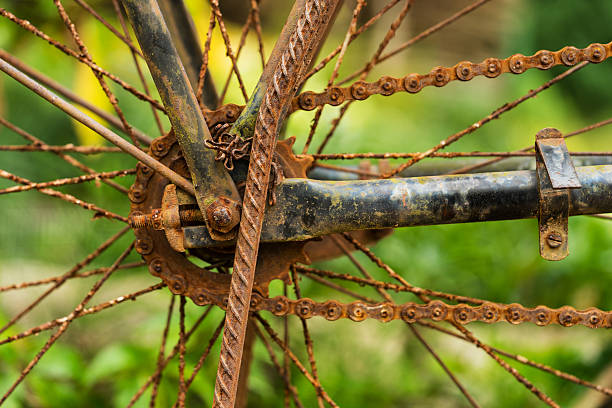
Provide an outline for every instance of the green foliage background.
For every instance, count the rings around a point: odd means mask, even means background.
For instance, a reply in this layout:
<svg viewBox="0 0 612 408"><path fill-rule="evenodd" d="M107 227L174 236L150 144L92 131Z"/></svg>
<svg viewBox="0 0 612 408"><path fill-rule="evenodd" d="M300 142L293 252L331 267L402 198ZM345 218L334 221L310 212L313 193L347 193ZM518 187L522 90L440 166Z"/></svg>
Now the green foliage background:
<svg viewBox="0 0 612 408"><path fill-rule="evenodd" d="M612 308L611 244L610 223L583 217L570 220L571 256L553 264L538 258L536 220L401 229L377 245L374 251L414 285L499 301L536 305ZM153 371L169 298L164 290L75 322L7 403L6 407L125 406L136 390ZM310 320L322 383L340 406L437 407L467 406L465 401L432 358L400 322L383 325L377 322L331 322ZM409 72L427 72L435 65L450 66L463 59L479 61L489 56L530 55L539 49L558 49L570 43L581 48L592 42L607 43L612 38L609 22L612 6L609 1L572 2L568 0L498 1L377 68L370 79L383 75L402 76ZM326 152L420 151L483 117L497 107L526 93L562 71L563 67L544 72L531 71L518 77L507 75L494 81L482 78L437 89L428 88L417 95L399 94L392 97L373 97L352 107ZM0 196L0 285L59 275L95 248L119 228L107 220L90 221L91 214L33 192ZM536 131L549 125L567 132L609 117L612 105L607 84L612 65L605 63L584 69L447 150L512 150L532 144ZM494 326L470 326L483 341L594 381L610 369L610 334L600 330ZM467 344L423 330L424 335L482 406L511 407L540 405L532 395L479 350ZM0 114L50 144L101 142L7 77L0 76ZM103 105L103 98L80 85L82 70L55 49L4 19L0 21L0 46L46 74ZM126 49L71 1L65 1L97 62L131 83L138 83ZM50 154L1 153L0 167L34 181L76 176L73 168ZM282 385L261 344L257 342L252 369L249 406L282 406ZM93 282L79 280L68 283L9 331L9 335L70 312ZM0 5L25 18L64 43L70 42L51 1L1 0ZM563 406L601 406L583 389L549 375L509 362ZM47 333L0 348L0 391L6 390L48 337ZM469 2L465 1L416 1L412 16L399 33L396 44L420 32L430 16L445 17ZM90 304L98 303L157 282L144 268L118 272ZM127 215L129 203L116 190L91 184L66 187L61 190ZM158 135L149 108L112 84L131 124L152 135ZM217 360L210 357L189 392L188 406L210 405ZM271 0L263 0L266 47L270 51L290 5ZM188 345L188 373L203 351L222 313L215 309ZM43 288L0 293L0 325L7 321ZM375 43L371 36L356 41L349 50L340 78L359 68ZM571 150L610 150L606 128L567 141ZM133 160L119 155L85 156L83 162L100 171L134 167ZM169 406L176 400L177 365L175 360L164 373L158 406ZM252 89L260 73L253 38L241 59L248 88ZM298 136L297 149L302 149L313 113L298 112L290 119L286 134ZM214 37L211 67L213 78L225 78L229 69L219 37ZM91 268L110 265L132 238L130 233L93 263ZM341 15L321 56L341 41L349 16L348 8ZM315 404L315 394L296 369L291 373L307 407ZM209 9L203 2L189 1L201 34L205 32ZM303 290L314 299L343 298L304 279ZM238 42L240 11L225 5L232 41ZM327 107L313 146L318 146L339 109ZM291 318L292 344L306 362L298 322ZM345 258L319 265L352 274L355 268ZM20 138L6 129L0 129L1 144L24 144ZM90 2L115 24L111 6L103 1ZM327 77L323 74L308 82L307 89L322 90ZM376 278L384 279L384 275L359 254L355 255ZM203 311L188 303L188 328ZM178 327L175 314L167 349L176 344ZM234 82L226 101L242 102ZM147 393L136 406L149 406ZM274 283L271 294L281 293L281 285ZM128 187L132 179L117 180ZM413 299L397 295L398 302ZM0 179L0 188L11 185ZM210 356L218 355L218 343ZM373 0L372 10L382 5Z"/></svg>

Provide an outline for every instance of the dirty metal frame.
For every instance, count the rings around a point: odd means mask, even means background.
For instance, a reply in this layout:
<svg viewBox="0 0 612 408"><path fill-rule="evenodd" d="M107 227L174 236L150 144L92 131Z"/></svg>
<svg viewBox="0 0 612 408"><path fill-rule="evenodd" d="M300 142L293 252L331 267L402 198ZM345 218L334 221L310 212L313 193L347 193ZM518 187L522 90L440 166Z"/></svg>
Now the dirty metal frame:
<svg viewBox="0 0 612 408"><path fill-rule="evenodd" d="M190 82L192 89L197 89L199 80L199 74L202 62L202 52L196 28L192 18L185 5L183 0L156 0L159 6L180 58L182 62ZM218 95L208 69L204 77L204 87L203 100L204 104L208 109L213 110L217 108L219 102Z"/></svg>
<svg viewBox="0 0 612 408"><path fill-rule="evenodd" d="M537 217L540 210L539 199L539 185L536 171L530 170L462 175L418 177L381 180L338 181L322 181L307 179L287 179L276 189L276 204L267 208L261 237L262 242L296 241L310 239L334 233L358 230L520 219ZM582 215L612 212L612 165L577 167L577 174L583 188L569 190L568 215ZM219 245L208 236L205 227L189 226L183 228L185 249Z"/></svg>
<svg viewBox="0 0 612 408"><path fill-rule="evenodd" d="M123 4L167 113L191 174L199 208L204 214L210 206L222 208L224 213L229 213L233 228L239 221L237 210L240 197L233 180L220 162L215 161L215 152L206 148L204 141L212 138L180 57L156 0L122 0ZM215 239L224 240L232 238L235 234L224 233L214 228L214 221L207 218L206 223ZM227 201L232 205L226 206Z"/></svg>

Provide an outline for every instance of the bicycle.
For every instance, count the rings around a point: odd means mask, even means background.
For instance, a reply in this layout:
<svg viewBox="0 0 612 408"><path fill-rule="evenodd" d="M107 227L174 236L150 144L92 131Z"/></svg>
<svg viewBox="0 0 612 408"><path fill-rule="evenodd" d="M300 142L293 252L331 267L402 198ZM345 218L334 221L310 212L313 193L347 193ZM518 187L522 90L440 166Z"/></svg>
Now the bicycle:
<svg viewBox="0 0 612 408"><path fill-rule="evenodd" d="M578 167L574 177L564 139L610 124L608 119L564 135L549 129L538 133L536 153L532 146L509 152L440 152L449 145L474 132L586 66L604 62L611 54L610 44L593 43L582 48L568 46L556 51L540 51L530 56L516 54L504 59L488 58L481 63L462 61L451 67L436 67L427 74L410 74L397 78L385 75L372 82L364 81L376 65L492 1L478 0L389 52L384 53L415 2L390 0L362 25L358 23L366 2L356 1L343 42L317 64L313 63L340 6L338 1L297 0L272 52L266 62L258 2L252 0L238 49L244 46L247 33L254 26L263 75L250 96L242 78L218 2L214 0L202 53L184 5L171 7L169 2L122 2L140 48L133 41L117 1L113 2L123 34L82 0L76 1L126 44L135 60L146 60L162 102L152 97L141 72L143 92L96 64L61 1L53 2L78 51L53 40L33 24L2 8L2 15L91 68L116 114L111 116L2 50L0 69L117 146L49 145L3 119L1 123L30 141L30 145L3 148L9 151L48 151L81 170L86 175L36 183L5 170L0 175L22 186L4 188L1 194L35 190L93 211L95 216L128 224L69 271L55 278L2 287L2 292L50 283L52 287L9 320L0 331L4 332L70 278L103 275L69 314L0 340L3 345L58 327L2 398L3 403L73 321L151 292L168 290L179 297L179 342L167 358L164 350L175 302L171 296L157 368L127 405L133 405L151 385L151 405L155 404L162 374L172 356L179 355L177 406L185 406L187 391L223 331L223 342L215 392L215 406L245 405L248 376L239 381L239 372L247 372L254 339L260 337L280 378L286 404L303 405L289 375L291 362L313 388L312 404L338 406L320 382L308 319L403 321L473 407L479 404L421 334L419 325L455 337L481 349L530 392L549 406L559 405L500 356L504 356L610 397L612 390L486 344L465 326L473 321L608 328L612 322L609 312L598 309L528 307L415 286L366 246L383 239L394 227L537 217L540 223L540 252L551 260L567 256L567 216L611 212L609 152L578 152L576 162L590 164L594 160L602 166ZM377 95L412 94L481 76L491 78L549 69L563 65L569 69L425 151L413 153L387 153L323 154L351 104ZM414 165L427 158L494 157L488 161L442 170L453 173L467 173L511 157L537 156L538 170L417 178L392 178L415 170ZM185 377L186 342L201 320L187 333L185 325L186 298L205 309L202 319L215 307L231 311L216 327L190 378ZM141 290L87 307L100 288L116 271L144 265L124 262L133 250L141 255L150 273L163 281ZM339 70L352 42L392 10L396 12L373 57L360 69L340 79ZM103 182L126 196L132 204L128 217L53 189L88 181ZM111 81L151 106L161 136L153 140L130 124L118 104ZM208 69L211 34L218 24L231 64L230 75L218 98ZM302 363L260 311L283 317L296 315L302 328L308 364ZM316 110L301 156L294 153L294 137L275 142L285 116L300 111ZM97 172L67 153L92 154L125 152L139 160L135 169ZM79 272L132 228L137 238L108 267ZM341 106L340 113L314 155L308 153L326 105ZM344 255L364 277L306 266L311 261L324 260ZM301 277L309 278L351 301L341 302L326 293L321 302L302 296ZM335 59L336 63L323 92L301 91L305 81ZM393 169L385 162L360 168L325 165L322 160L397 159L404 161ZM234 75L246 105L220 104ZM354 251L382 270L393 282L377 279L355 258ZM375 288L380 301L337 284L335 280ZM128 138L122 137L82 112L75 104L95 112ZM564 157L560 178L553 170L555 153ZM269 343L276 343L286 358L282 367ZM129 189L113 179L136 175ZM167 114L173 130L166 133L160 113ZM287 286L293 286L295 299L289 296ZM285 337L291 331L285 318ZM63 95L60 100L47 87ZM417 295L412 301L402 294Z"/></svg>

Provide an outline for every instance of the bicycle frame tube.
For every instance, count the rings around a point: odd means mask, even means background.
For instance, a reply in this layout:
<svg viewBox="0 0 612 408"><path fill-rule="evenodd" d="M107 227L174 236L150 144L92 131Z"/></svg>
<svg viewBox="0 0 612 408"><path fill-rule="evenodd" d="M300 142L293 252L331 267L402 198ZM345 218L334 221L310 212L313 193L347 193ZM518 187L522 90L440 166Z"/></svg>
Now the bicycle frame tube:
<svg viewBox="0 0 612 408"><path fill-rule="evenodd" d="M124 6L168 115L174 131L191 173L199 207L203 212L217 197L224 196L239 202L240 197L230 176L221 163L214 160L215 152L205 147L204 140L212 138L180 58L156 1L152 0L122 0Z"/></svg>
<svg viewBox="0 0 612 408"><path fill-rule="evenodd" d="M318 181L306 179L288 179L276 188L276 204L267 208L261 238L262 242L291 241L304 240L339 232L368 229L489 221L532 218L538 214L538 185L535 171L515 171L462 175L352 181ZM601 165L576 168L582 188L570 191L569 215L594 214L612 212L612 165ZM216 245L202 226L184 227L185 247L192 248Z"/></svg>
<svg viewBox="0 0 612 408"><path fill-rule="evenodd" d="M182 62L190 82L192 89L196 90L198 85L200 68L202 63L202 52L196 29L192 18L187 10L183 0L156 0L159 6L178 53ZM216 109L219 101L217 93L208 69L204 77L204 86L203 101L207 108L212 110Z"/></svg>

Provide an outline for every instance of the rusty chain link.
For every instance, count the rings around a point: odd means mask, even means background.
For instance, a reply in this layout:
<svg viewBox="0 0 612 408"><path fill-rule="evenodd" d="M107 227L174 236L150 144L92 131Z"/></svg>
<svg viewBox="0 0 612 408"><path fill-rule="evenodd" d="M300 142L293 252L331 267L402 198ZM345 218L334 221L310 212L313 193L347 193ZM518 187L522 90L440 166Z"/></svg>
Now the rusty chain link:
<svg viewBox="0 0 612 408"><path fill-rule="evenodd" d="M487 302L477 306L471 306L463 303L454 305L437 300L424 304L411 302L400 304L387 302L374 304L360 301L345 303L333 300L318 302L308 298L291 299L285 296L277 296L273 298L266 298L254 293L251 299L251 312L267 311L277 316L295 315L306 320L316 316L324 318L329 321L335 321L343 318L358 322L368 319L373 319L383 322L402 320L408 323L414 323L424 320L445 321L462 325L477 321L487 323L507 322L515 325L530 322L540 326L556 324L566 327L581 325L591 328L612 328L612 312L605 312L596 308L577 310L569 306L565 306L555 309L544 306L528 308L516 303L506 304ZM219 304L220 307L225 308L224 304Z"/></svg>
<svg viewBox="0 0 612 408"><path fill-rule="evenodd" d="M396 78L389 76L383 76L375 82L358 81L347 87L333 86L324 91L319 93L308 91L302 93L293 99L291 111L300 110L312 110L325 104L336 106L351 100L364 100L374 95L389 96L399 92L417 93L427 86L442 87L455 80L468 81L477 76L485 76L489 78L495 78L504 73L521 74L533 68L544 70L561 65L571 67L585 61L593 63L600 63L612 56L612 42L606 44L594 43L582 49L571 46L567 46L556 52L542 50L531 56L516 54L505 59L487 58L482 63L474 63L467 61L462 61L451 67L435 67L427 74L412 73L400 78ZM244 107L236 104L227 104L215 110L204 111L209 127L222 123L233 122L238 116Z"/></svg>
<svg viewBox="0 0 612 408"><path fill-rule="evenodd" d="M381 95L388 96L398 92L416 93L428 86L442 87L455 80L468 81L477 76L483 75L489 78L494 78L504 73L521 74L532 68L547 70L555 66L562 65L570 67L585 61L593 63L599 63L612 56L612 42L607 44L594 43L582 49L571 46L567 46L556 52L542 50L531 56L516 54L505 59L489 58L480 63L474 63L467 61L463 61L450 68L441 66L433 68L430 73L424 75L413 73L400 78L384 76L375 82L358 81L349 86L344 87L334 86L321 93L309 91L302 93L293 100L292 110L311 110L327 104L335 106L351 100L363 100L373 95Z"/></svg>

